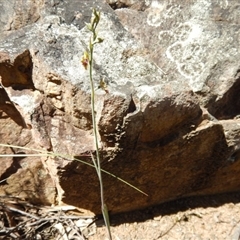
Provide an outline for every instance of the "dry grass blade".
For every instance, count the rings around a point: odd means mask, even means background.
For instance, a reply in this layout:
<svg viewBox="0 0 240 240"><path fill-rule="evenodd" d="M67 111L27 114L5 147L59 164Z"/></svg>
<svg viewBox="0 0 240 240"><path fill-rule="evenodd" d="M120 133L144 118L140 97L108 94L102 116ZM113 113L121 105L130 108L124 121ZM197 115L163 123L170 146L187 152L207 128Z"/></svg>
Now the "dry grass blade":
<svg viewBox="0 0 240 240"><path fill-rule="evenodd" d="M30 204L20 199L18 200L15 198L10 198L6 200L4 197L0 197L0 239L36 239L36 235L40 239L77 239L82 240L86 239L82 232L82 230L86 229L90 222L94 222L93 218L86 219L86 215L82 218L78 215L68 214L69 208L65 211L61 210L56 211L53 206L53 211L50 211L50 207L39 206L39 207Z"/></svg>
<svg viewBox="0 0 240 240"><path fill-rule="evenodd" d="M36 154L36 157L42 156L57 157L64 159L68 161L77 161L81 163L89 166L95 168L94 164L89 163L83 160L75 158L73 156L65 154L46 151L40 149L36 149L32 148L24 147L8 144L6 144L0 143L0 146L4 147L8 147L25 150L30 151L37 152L40 154ZM147 196L148 196L148 194L138 188L121 178L101 168L101 172L102 172L109 175L113 177L132 188L144 195ZM32 156L30 154L23 154L23 158L24 157ZM16 157L19 155L17 154L11 154L12 157ZM7 155L3 154L1 154L0 157L7 157ZM5 179L1 181L5 181L7 179ZM35 155L34 153L33 155Z"/></svg>

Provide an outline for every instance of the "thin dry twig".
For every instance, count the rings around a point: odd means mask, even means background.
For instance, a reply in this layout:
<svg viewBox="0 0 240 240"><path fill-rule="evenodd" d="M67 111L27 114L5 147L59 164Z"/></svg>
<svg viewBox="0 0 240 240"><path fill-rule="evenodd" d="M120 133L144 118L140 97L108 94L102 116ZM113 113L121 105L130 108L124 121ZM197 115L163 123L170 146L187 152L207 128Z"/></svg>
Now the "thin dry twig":
<svg viewBox="0 0 240 240"><path fill-rule="evenodd" d="M73 239L84 240L85 238L81 231L80 227L76 224L81 220L83 221L84 229L88 227L89 222L84 225L84 221L87 219L94 221L94 217L87 218L87 216L69 215L68 216L67 212L70 208L65 207L66 213L61 209L57 211L53 206L52 212L50 207L46 207L46 211L44 207L34 206L22 200L10 198L3 199L2 202L0 197L0 222L1 226L5 226L0 230L0 239L33 239L38 235L42 239L63 239L63 231L64 233L64 239ZM9 213L13 219L13 222L6 218ZM55 227L59 226L60 228Z"/></svg>

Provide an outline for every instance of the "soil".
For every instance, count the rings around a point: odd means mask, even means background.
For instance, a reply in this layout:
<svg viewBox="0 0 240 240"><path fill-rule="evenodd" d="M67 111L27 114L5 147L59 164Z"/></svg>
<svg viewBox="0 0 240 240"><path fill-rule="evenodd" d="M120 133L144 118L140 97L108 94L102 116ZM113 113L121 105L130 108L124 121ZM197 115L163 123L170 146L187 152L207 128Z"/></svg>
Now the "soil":
<svg viewBox="0 0 240 240"><path fill-rule="evenodd" d="M139 211L116 215L111 217L111 229L113 240L155 240L159 239L164 240L182 240L180 239L189 240L240 240L240 193L230 193L214 196L192 197L171 202ZM88 240L108 240L105 227L103 225L103 220L99 219L95 224L88 228Z"/></svg>
<svg viewBox="0 0 240 240"><path fill-rule="evenodd" d="M211 196L193 197L174 201L142 210L110 216L112 237L113 240L194 240L240 240L240 192ZM84 216L77 212L75 207L71 206L36 206L17 198L6 196L0 197L0 239L18 239L57 240L108 240L106 229L103 225L103 219L99 216L96 221L92 216Z"/></svg>

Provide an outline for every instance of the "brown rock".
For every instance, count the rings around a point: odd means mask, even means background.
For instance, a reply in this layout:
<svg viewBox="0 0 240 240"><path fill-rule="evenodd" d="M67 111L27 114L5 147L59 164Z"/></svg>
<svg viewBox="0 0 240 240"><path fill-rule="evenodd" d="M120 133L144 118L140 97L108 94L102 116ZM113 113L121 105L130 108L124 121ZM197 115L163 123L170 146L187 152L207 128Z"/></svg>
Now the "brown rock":
<svg viewBox="0 0 240 240"><path fill-rule="evenodd" d="M94 80L96 89L96 107L100 152L103 169L144 191L148 197L107 174L103 174L106 201L109 209L113 213L133 210L187 196L219 193L240 190L238 178L239 122L236 118L239 114L239 63L238 4L233 1L226 3L175 1L163 0L146 3L134 1L109 1L110 4L123 4L124 8L113 11L106 3L99 1L102 16L98 31L105 41L96 46L94 62ZM2 28L10 30L0 38L0 74L1 78L0 97L0 142L31 148L54 152L54 157L44 156L36 158L32 156L4 157L4 164L0 168L1 194L19 196L35 203L54 204L71 204L95 213L100 213L100 202L99 185L95 169L78 161L85 161L92 165L91 154L95 153L92 127L89 83L88 74L80 64L80 59L89 41L89 32L82 26L89 21L92 1L82 1L81 5L76 1L46 1L35 7L30 21L15 22L17 32L7 27L7 21ZM2 153L27 153L32 151L4 147ZM108 93L98 88L101 78L107 81ZM4 4L5 9L10 5Z"/></svg>

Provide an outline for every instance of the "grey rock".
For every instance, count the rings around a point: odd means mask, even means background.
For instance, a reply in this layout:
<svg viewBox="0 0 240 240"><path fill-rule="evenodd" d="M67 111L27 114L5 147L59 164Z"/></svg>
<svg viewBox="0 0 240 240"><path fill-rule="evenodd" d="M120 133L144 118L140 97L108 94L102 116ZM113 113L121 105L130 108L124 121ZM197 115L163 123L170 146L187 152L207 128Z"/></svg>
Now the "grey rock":
<svg viewBox="0 0 240 240"><path fill-rule="evenodd" d="M239 41L239 1L219 1L212 3L209 1L189 3L188 1L169 1L149 1L150 5L143 13L132 9L118 9L116 12L125 28L135 36L149 51L149 58L154 60L157 65L164 70L171 79L182 79L189 84L192 90L199 94L201 103L208 108L210 113L220 118L227 118L237 114L239 102L235 104L235 109L228 109L231 101L230 98L237 98L237 89L239 89L239 63L238 59L240 54Z"/></svg>

